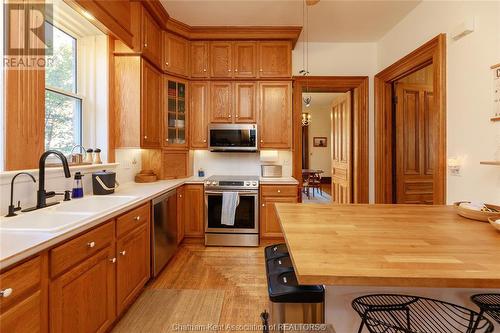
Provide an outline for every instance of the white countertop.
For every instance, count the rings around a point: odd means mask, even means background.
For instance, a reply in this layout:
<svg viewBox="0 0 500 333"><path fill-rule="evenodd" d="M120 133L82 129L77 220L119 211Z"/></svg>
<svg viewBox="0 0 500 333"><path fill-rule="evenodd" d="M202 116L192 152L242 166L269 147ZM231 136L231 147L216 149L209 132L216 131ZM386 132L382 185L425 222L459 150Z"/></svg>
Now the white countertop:
<svg viewBox="0 0 500 333"><path fill-rule="evenodd" d="M122 204L105 209L94 214L90 214L86 217L70 227L54 232L28 231L15 231L2 229L2 223L10 221L14 221L15 217L11 218L0 217L0 269L10 266L24 259L36 254L53 246L84 231L94 227L133 208L153 199L160 195L176 188L184 184L202 184L207 177L190 177L190 178L170 180L162 180L152 183L129 183L121 185L114 193L108 196L131 196L130 200ZM260 181L264 184L298 184L297 180L291 177L269 178L262 178L261 176ZM39 214L52 207L47 208L27 213L19 213L25 215L32 215L35 220ZM82 200L83 205L86 198L91 197L88 195L82 199L74 199L70 203L75 204L75 200ZM58 205L53 207L59 207L69 203L62 202Z"/></svg>
<svg viewBox="0 0 500 333"><path fill-rule="evenodd" d="M106 209L90 215L70 227L57 232L16 231L6 230L2 230L2 223L6 221L12 221L15 217L10 218L0 217L0 270L26 258L42 251L67 239L93 227L152 199L164 193L174 189L184 184L192 184L203 183L204 178L194 177L190 178L170 180L162 180L152 183L129 183L121 185L114 193L108 196L129 196L133 198L123 204ZM49 207L44 209L22 214L25 215L32 215L34 220L37 218L37 214L52 207ZM83 204L85 199L73 199L71 203L77 200L82 200ZM63 202L59 205L64 205L67 203Z"/></svg>

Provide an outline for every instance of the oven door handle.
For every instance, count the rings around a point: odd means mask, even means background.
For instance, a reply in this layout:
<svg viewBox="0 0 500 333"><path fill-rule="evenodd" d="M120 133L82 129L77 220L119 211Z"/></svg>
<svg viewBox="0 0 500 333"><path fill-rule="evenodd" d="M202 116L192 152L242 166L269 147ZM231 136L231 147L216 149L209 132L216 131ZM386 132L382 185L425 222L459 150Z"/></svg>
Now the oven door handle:
<svg viewBox="0 0 500 333"><path fill-rule="evenodd" d="M233 192L238 192L239 195L258 195L258 191L251 191L237 190ZM205 191L205 195L221 195L225 192L230 192L230 190L228 191Z"/></svg>

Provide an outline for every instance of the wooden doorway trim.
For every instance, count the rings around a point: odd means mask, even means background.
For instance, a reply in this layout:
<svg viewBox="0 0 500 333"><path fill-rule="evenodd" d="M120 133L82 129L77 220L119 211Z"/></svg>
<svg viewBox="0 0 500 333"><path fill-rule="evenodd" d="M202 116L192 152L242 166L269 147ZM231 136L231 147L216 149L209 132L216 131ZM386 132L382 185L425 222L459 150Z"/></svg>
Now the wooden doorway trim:
<svg viewBox="0 0 500 333"><path fill-rule="evenodd" d="M341 93L349 91L353 91L353 146L353 203L368 203L369 197L369 164L368 160L369 156L368 145L369 145L368 118L369 95L368 88L368 76L309 76L307 79L308 92L334 92ZM301 77L293 77L293 164L292 171L293 175L299 182L299 188L302 188L302 132L301 128L302 112L302 93L306 88L306 78Z"/></svg>
<svg viewBox="0 0 500 333"><path fill-rule="evenodd" d="M445 204L446 200L446 34L440 34L431 40L376 75L374 79L375 99L375 203L393 203L393 131L392 100L393 96L392 85L395 81L422 68L432 64L433 70L434 109L438 111L436 127L437 139L436 147L438 157L436 161L434 177L434 204Z"/></svg>

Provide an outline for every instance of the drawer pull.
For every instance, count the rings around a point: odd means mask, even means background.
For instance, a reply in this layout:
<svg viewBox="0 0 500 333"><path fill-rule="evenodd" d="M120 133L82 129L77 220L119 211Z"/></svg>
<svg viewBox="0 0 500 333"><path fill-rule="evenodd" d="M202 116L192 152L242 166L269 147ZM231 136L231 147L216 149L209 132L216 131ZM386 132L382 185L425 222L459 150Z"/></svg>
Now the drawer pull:
<svg viewBox="0 0 500 333"><path fill-rule="evenodd" d="M262 207L265 207L265 204L262 204Z"/></svg>
<svg viewBox="0 0 500 333"><path fill-rule="evenodd" d="M126 254L126 251L125 250L118 252L123 256L127 255Z"/></svg>
<svg viewBox="0 0 500 333"><path fill-rule="evenodd" d="M114 262L115 264L117 259L116 258L112 258L111 260L110 258L110 262L114 264Z"/></svg>
<svg viewBox="0 0 500 333"><path fill-rule="evenodd" d="M135 222L136 221L139 221L140 220L140 216L138 216L134 217Z"/></svg>
<svg viewBox="0 0 500 333"><path fill-rule="evenodd" d="M279 193L281 193L281 190L279 189L276 191Z"/></svg>
<svg viewBox="0 0 500 333"><path fill-rule="evenodd" d="M92 241L88 243L87 242L87 246L90 248L94 248L96 244L94 243L96 242Z"/></svg>
<svg viewBox="0 0 500 333"><path fill-rule="evenodd" d="M10 296L12 294L13 290L12 288L7 288L5 289L0 291L0 296L4 298L6 298Z"/></svg>

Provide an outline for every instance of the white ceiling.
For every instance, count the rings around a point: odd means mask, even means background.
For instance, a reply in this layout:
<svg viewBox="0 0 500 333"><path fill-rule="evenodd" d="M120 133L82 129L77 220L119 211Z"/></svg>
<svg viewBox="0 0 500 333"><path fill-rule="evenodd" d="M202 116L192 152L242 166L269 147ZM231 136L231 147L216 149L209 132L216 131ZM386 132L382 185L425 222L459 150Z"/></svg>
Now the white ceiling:
<svg viewBox="0 0 500 333"><path fill-rule="evenodd" d="M317 4L309 8L309 18L310 26L309 41L314 42L373 42L379 39L413 9L421 0L373 0L369 1L351 0L322 0ZM230 1L212 0L161 0L171 17L184 23L194 26L302 26L302 0L234 0Z"/></svg>

